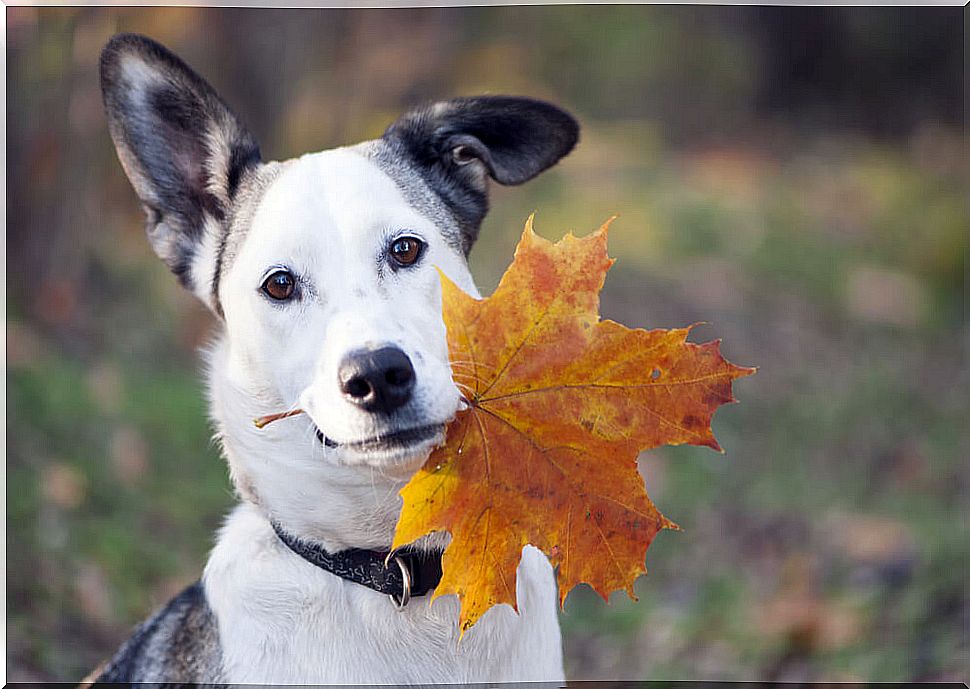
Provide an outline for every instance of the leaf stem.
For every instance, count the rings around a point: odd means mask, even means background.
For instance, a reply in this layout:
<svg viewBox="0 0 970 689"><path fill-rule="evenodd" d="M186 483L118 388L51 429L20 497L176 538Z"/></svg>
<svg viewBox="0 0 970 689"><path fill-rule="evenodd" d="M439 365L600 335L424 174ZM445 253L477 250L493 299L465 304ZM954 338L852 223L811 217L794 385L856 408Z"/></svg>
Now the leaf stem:
<svg viewBox="0 0 970 689"><path fill-rule="evenodd" d="M294 409L288 411L271 414L256 418L252 421L256 427L260 429L273 422L286 418L298 415L304 413L302 409Z"/></svg>

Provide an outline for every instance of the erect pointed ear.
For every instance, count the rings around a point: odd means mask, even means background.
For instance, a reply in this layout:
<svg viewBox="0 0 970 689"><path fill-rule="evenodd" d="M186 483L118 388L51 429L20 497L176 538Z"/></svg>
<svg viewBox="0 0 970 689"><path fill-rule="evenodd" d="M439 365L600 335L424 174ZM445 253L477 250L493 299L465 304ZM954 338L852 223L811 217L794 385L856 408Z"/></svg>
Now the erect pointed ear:
<svg viewBox="0 0 970 689"><path fill-rule="evenodd" d="M466 253L477 236L479 226L488 209L487 177L505 185L521 184L545 170L571 151L578 140L579 125L571 115L550 103L529 98L505 96L483 96L444 101L406 113L386 130L383 138L411 160L431 187L449 206L458 219L465 237Z"/></svg>
<svg viewBox="0 0 970 689"><path fill-rule="evenodd" d="M110 133L123 167L146 211L149 238L156 253L164 260L181 281L218 312L218 304L213 292L217 278L217 255L224 236L226 218L243 175L261 162L257 143L210 86L169 50L142 35L122 34L112 38L102 52L100 65L101 83Z"/></svg>

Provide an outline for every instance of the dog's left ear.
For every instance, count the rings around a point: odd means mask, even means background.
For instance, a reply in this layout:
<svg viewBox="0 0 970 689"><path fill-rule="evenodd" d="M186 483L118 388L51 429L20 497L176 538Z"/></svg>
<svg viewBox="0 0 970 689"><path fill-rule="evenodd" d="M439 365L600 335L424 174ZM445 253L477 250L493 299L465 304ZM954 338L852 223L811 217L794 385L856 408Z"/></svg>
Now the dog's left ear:
<svg viewBox="0 0 970 689"><path fill-rule="evenodd" d="M261 162L257 142L206 81L162 45L144 36L121 33L110 40L102 52L100 65L102 89L110 133L124 169L146 211L148 236L153 248L183 283L219 314L217 291L219 257L227 228L225 224L243 175Z"/></svg>
<svg viewBox="0 0 970 689"><path fill-rule="evenodd" d="M477 237L480 225L488 209L487 177L505 185L521 184L553 165L573 149L579 137L579 125L571 115L550 103L529 98L505 96L484 96L444 101L406 113L386 130L384 138L410 160L451 209L460 223L467 253Z"/></svg>

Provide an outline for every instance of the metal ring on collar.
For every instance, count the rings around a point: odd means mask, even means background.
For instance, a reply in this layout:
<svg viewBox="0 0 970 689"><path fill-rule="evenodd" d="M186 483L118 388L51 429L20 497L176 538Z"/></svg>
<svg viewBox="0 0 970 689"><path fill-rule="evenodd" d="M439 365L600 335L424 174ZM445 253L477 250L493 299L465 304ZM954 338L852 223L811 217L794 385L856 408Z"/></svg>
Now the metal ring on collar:
<svg viewBox="0 0 970 689"><path fill-rule="evenodd" d="M399 599L395 594L388 594L398 610L402 610L409 603L411 595L411 588L412 582L410 570L402 558L395 555L392 559L400 568L402 575L402 593Z"/></svg>

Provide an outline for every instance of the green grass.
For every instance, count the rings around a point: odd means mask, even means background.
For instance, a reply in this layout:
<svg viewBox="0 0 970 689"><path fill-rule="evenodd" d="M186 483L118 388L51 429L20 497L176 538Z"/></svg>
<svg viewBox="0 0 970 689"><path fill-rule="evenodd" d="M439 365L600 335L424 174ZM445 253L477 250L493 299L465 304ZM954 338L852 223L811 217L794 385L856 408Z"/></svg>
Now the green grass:
<svg viewBox="0 0 970 689"><path fill-rule="evenodd" d="M232 500L225 466L211 442L199 381L189 372L120 368L124 392L116 410L102 410L89 392L88 371L82 363L56 354L29 366L8 369L8 424L12 430L8 442L8 580L12 626L28 647L21 661L61 678L79 678L109 650L105 641L116 637L162 600L177 582L186 583L199 576L216 525ZM111 438L121 427L142 437L149 456L143 471L123 481L112 462ZM53 467L76 478L81 496L64 500L43 486ZM93 567L98 572L93 591L83 592L77 573ZM84 599L106 597L106 604Z"/></svg>

